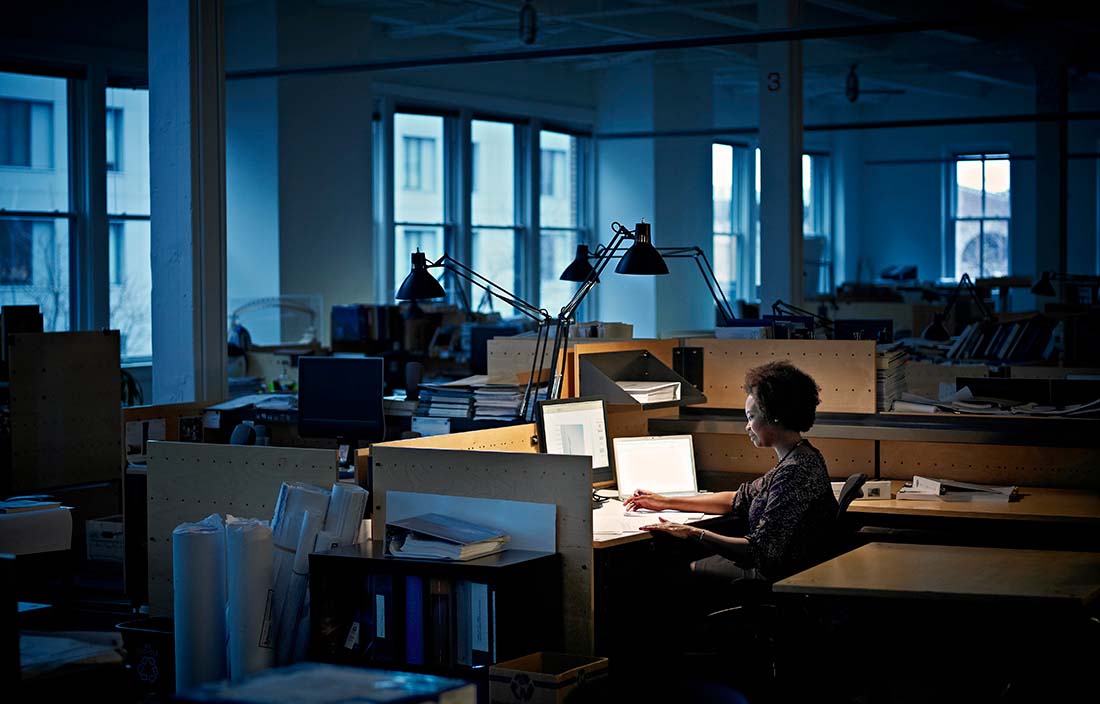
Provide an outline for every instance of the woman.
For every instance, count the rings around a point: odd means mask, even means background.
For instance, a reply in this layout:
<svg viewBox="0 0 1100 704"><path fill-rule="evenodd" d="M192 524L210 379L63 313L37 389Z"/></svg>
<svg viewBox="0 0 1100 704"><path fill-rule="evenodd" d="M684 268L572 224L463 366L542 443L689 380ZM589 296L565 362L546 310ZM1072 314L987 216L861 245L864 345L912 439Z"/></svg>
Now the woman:
<svg viewBox="0 0 1100 704"><path fill-rule="evenodd" d="M667 509L714 514L732 513L748 523L744 537L726 536L694 526L660 520L658 524L644 526L645 530L698 540L716 552L718 556L694 563L693 570L733 581L743 578L781 579L826 558L838 509L822 454L800 435L813 425L820 389L812 378L788 362L782 360L751 369L745 376L747 432L755 447L773 447L779 461L763 476L741 485L738 490L686 497L666 497L640 489L624 503L627 509Z"/></svg>

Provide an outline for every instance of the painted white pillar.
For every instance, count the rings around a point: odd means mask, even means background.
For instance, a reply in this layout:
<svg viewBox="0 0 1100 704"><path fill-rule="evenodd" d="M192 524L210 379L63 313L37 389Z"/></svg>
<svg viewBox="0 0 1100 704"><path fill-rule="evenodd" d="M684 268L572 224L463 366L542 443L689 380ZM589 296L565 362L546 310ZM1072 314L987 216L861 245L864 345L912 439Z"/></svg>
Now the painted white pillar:
<svg viewBox="0 0 1100 704"><path fill-rule="evenodd" d="M758 45L760 110L759 139L761 154L761 313L769 313L772 304L778 299L801 306L803 292L802 271L802 207L801 180L802 128L802 55L800 42L772 42ZM762 29L798 26L800 0L759 0L758 19Z"/></svg>
<svg viewBox="0 0 1100 704"><path fill-rule="evenodd" d="M151 229L153 382L153 402L218 401L227 395L226 268L223 26L221 0L149 0L149 34Z"/></svg>

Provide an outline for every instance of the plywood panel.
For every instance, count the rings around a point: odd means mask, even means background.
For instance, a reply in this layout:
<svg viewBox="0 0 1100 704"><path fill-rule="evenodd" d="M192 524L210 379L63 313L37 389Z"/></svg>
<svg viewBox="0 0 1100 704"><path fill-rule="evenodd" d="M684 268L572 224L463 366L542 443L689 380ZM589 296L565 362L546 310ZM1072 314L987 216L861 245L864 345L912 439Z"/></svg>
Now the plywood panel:
<svg viewBox="0 0 1100 704"><path fill-rule="evenodd" d="M633 437L649 435L649 420L653 418L677 417L679 413L679 408L675 407L656 409L647 411L639 410L626 406L608 406L607 407L608 423L608 435L610 440L619 437Z"/></svg>
<svg viewBox="0 0 1100 704"><path fill-rule="evenodd" d="M746 435L737 434L699 433L693 436L697 472L751 474L758 476L766 472L774 466L778 458L773 448L755 448ZM815 438L810 441L824 456L830 477L835 480L841 480L854 473L862 472L874 477L874 442L869 440Z"/></svg>
<svg viewBox="0 0 1100 704"><path fill-rule="evenodd" d="M120 462L122 457L119 346L119 331L96 332L28 333L12 335L10 339L11 491L18 492L121 478Z"/></svg>
<svg viewBox="0 0 1100 704"><path fill-rule="evenodd" d="M766 340L722 340L706 338L684 340L684 346L704 348L704 393L708 400L702 407L723 408L743 408L746 395L742 388L745 374L751 368L773 361L786 360L812 376L821 388L819 412L875 413L875 347L872 341Z"/></svg>
<svg viewBox="0 0 1100 704"><path fill-rule="evenodd" d="M911 479L914 474L979 483L1063 488L1100 489L1100 448L1054 448L1050 447L882 441L880 447L880 477L884 479Z"/></svg>
<svg viewBox="0 0 1100 704"><path fill-rule="evenodd" d="M390 490L555 504L557 508L557 546L562 558L563 578L564 644L567 652L591 654L593 647L593 574L591 490L591 466L588 457L553 455L520 455L513 453L464 451L402 447L387 444L374 446L374 479L373 514L376 525L385 525L385 496Z"/></svg>
<svg viewBox="0 0 1100 704"><path fill-rule="evenodd" d="M386 447L400 447L518 452L538 453L535 423L511 426L443 435L423 437L374 444L371 448Z"/></svg>
<svg viewBox="0 0 1100 704"><path fill-rule="evenodd" d="M155 615L171 615L173 599L171 533L179 523L198 521L213 513L271 520L282 482L304 482L328 489L337 481L337 456L334 450L227 445L200 443L151 442L149 446L147 492L149 588L150 611Z"/></svg>

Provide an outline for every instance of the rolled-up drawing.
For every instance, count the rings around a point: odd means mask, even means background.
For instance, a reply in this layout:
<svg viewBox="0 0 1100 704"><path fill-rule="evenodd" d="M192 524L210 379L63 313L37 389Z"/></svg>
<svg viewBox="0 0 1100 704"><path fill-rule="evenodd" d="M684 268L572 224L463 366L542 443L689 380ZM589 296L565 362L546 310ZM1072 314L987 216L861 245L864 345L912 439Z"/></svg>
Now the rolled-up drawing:
<svg viewBox="0 0 1100 704"><path fill-rule="evenodd" d="M180 524L172 533L173 569L176 691L185 691L203 683L221 680L226 677L226 588L225 533L220 515L213 514L200 522Z"/></svg>

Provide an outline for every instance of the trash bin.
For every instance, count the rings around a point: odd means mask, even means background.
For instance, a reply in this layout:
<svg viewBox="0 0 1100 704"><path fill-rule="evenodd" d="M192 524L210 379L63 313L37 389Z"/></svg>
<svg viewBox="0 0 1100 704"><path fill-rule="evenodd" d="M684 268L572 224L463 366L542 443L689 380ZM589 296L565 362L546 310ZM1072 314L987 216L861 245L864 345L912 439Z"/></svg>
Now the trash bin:
<svg viewBox="0 0 1100 704"><path fill-rule="evenodd" d="M174 632L172 619L164 617L148 617L116 624L116 628L121 632L125 651L125 667L129 673L129 679L136 692L147 695L170 696L175 690L174 657Z"/></svg>
<svg viewBox="0 0 1100 704"><path fill-rule="evenodd" d="M608 672L608 658L545 652L539 652L511 660L495 664L489 667L490 699L493 703L508 704L561 704L572 701L605 701L613 699L601 684L605 682Z"/></svg>

